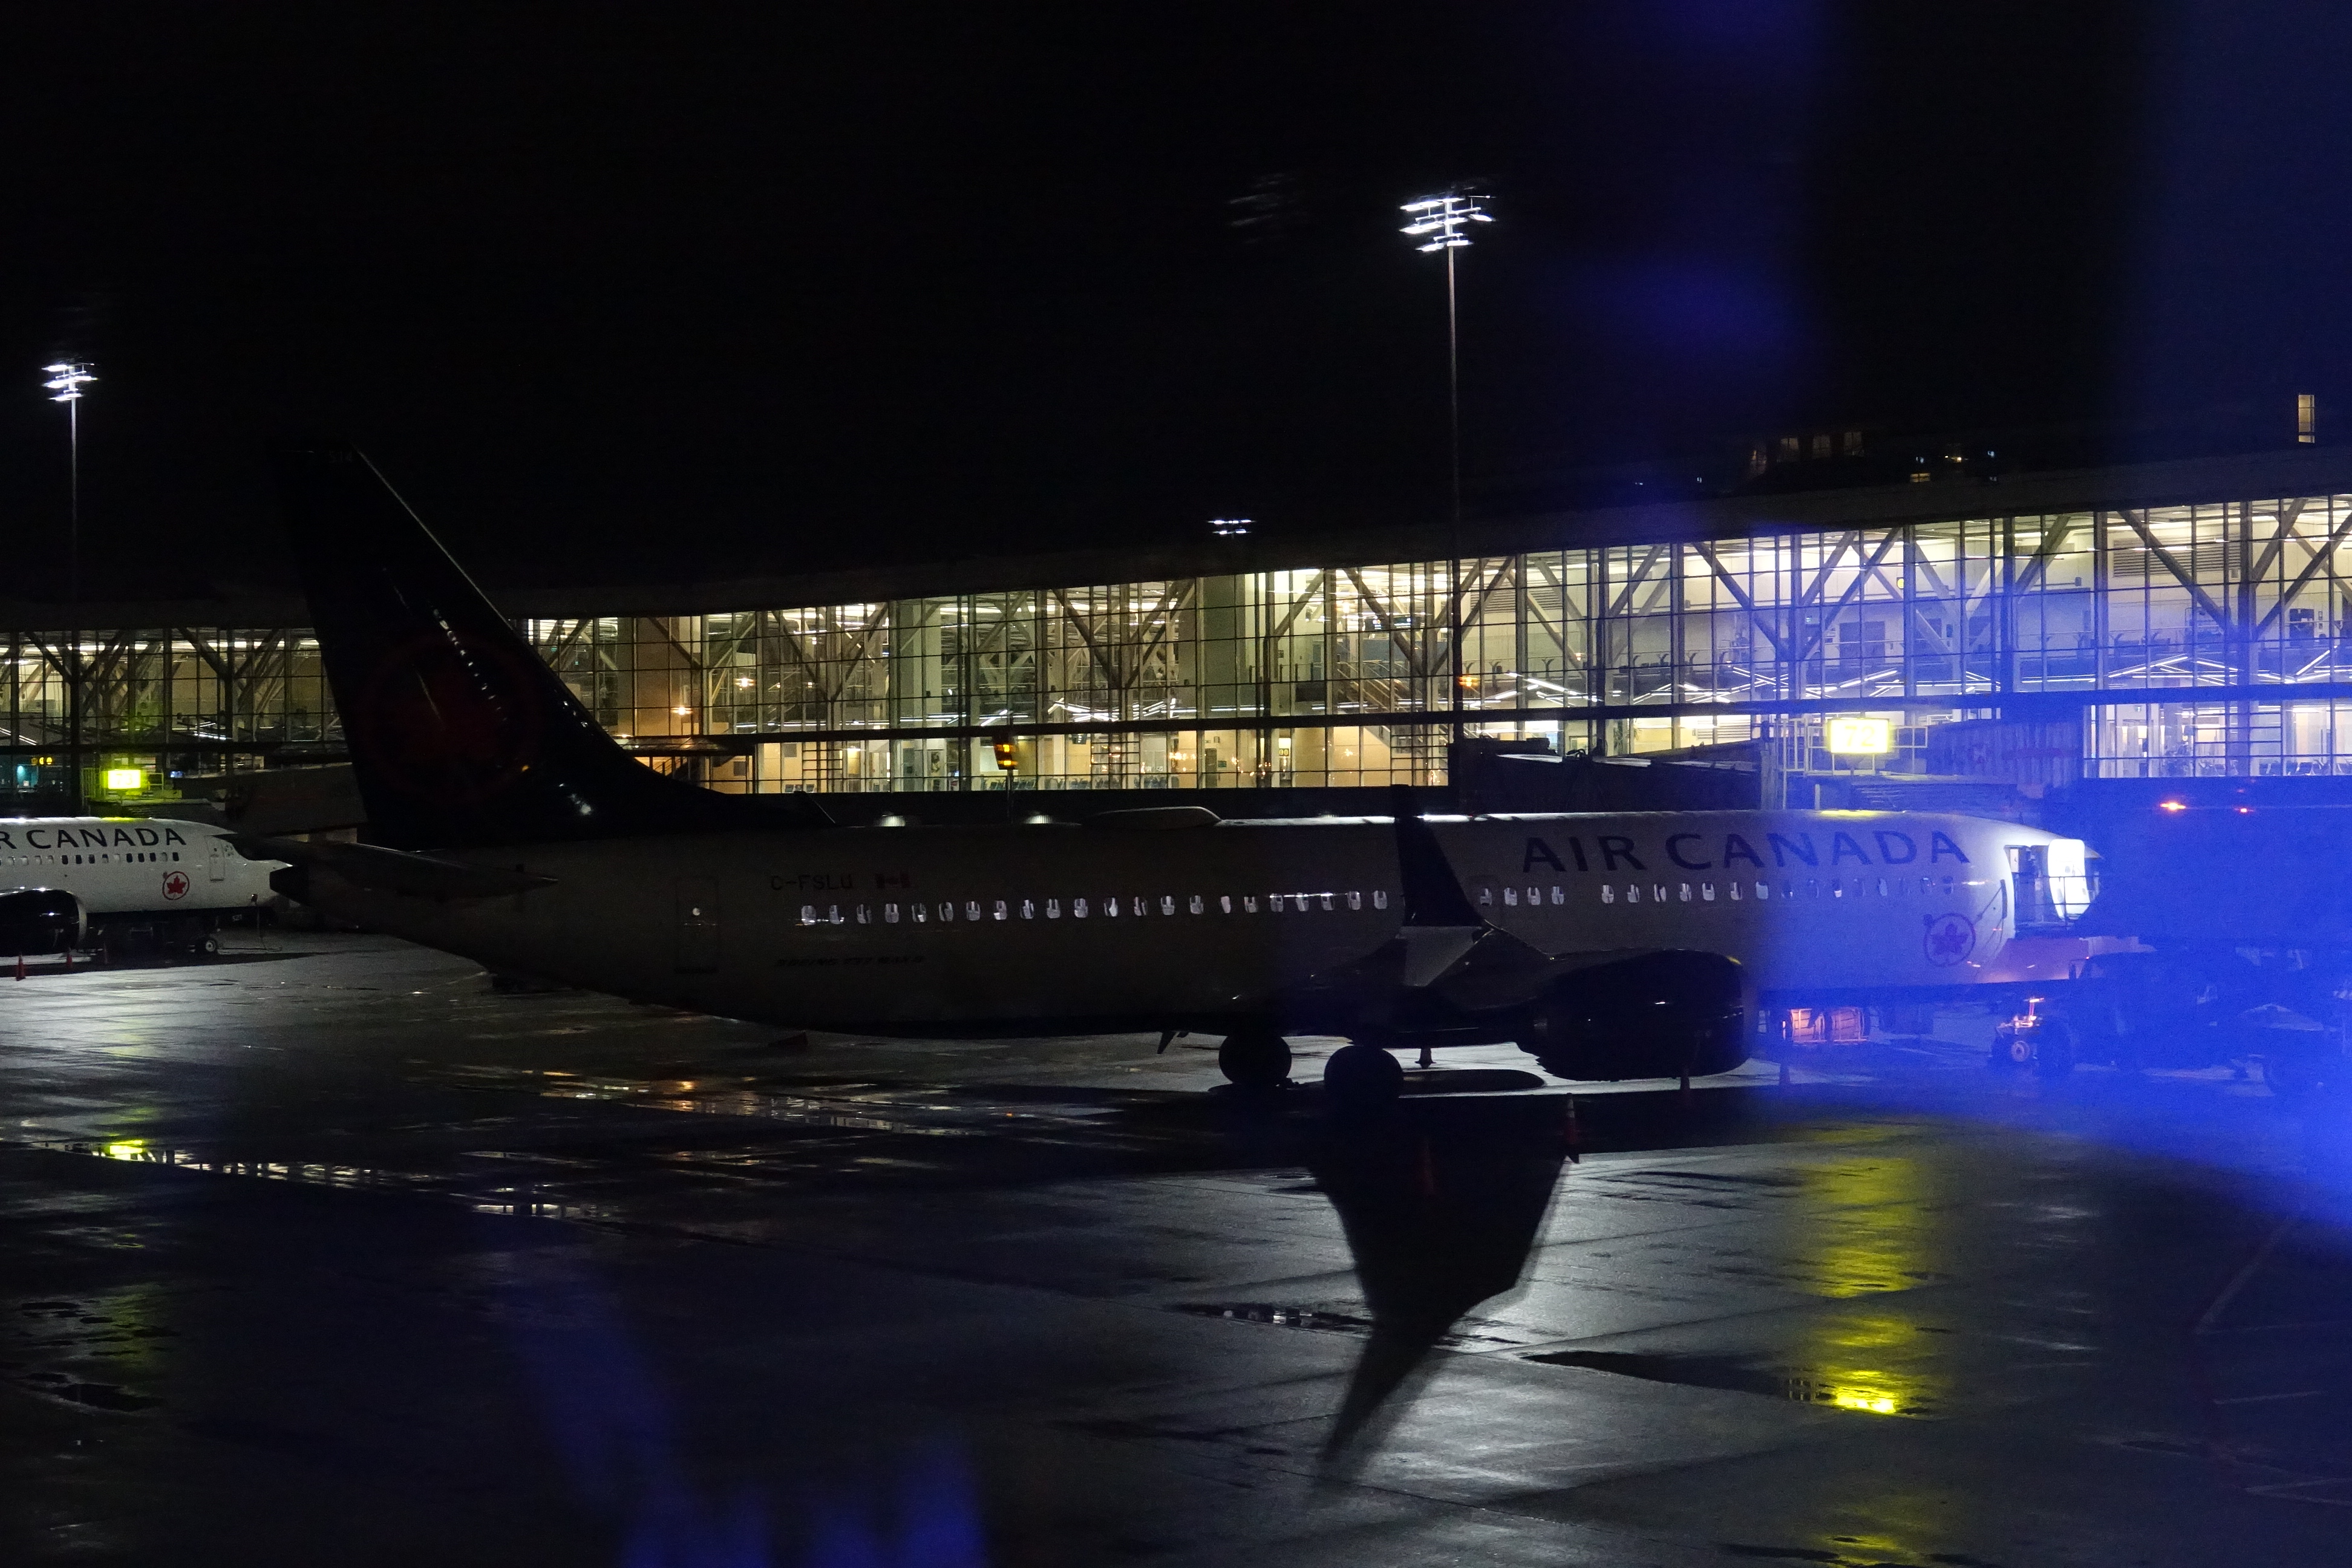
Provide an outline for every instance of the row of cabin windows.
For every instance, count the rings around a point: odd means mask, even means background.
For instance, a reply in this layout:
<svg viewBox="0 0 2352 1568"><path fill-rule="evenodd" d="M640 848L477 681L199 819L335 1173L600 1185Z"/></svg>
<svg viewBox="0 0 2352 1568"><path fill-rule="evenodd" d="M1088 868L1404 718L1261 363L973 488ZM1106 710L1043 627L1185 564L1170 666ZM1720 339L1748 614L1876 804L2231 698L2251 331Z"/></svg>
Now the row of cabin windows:
<svg viewBox="0 0 2352 1568"><path fill-rule="evenodd" d="M1076 897L1066 901L1066 914L1074 919L1191 915L1245 913L1307 912L1388 909L1390 896L1384 889L1370 892L1276 893L1263 896L1205 895L1114 896L1095 900ZM888 903L878 905L878 918L882 923L1003 921L1065 918L1066 900L1056 898L1040 899ZM804 904L800 907L800 924L874 924L877 907L861 903L850 906Z"/></svg>
<svg viewBox="0 0 2352 1568"><path fill-rule="evenodd" d="M1777 887L1769 881L1712 883L1601 885L1601 903L1680 902L1811 898L1881 898L1951 896L1961 880L1954 875L1916 877L1786 879ZM884 923L1003 920L1063 919L1066 900L1053 898L879 904L878 918ZM1194 893L1181 900L1175 896L1115 896L1097 900L1078 897L1066 900L1066 913L1073 919L1164 916L1209 913L1211 900ZM1365 909L1367 894L1351 891L1215 897L1216 912L1251 914ZM876 923L878 906L803 904L799 910L802 925ZM1507 907L1563 906L1568 889L1554 884L1501 888L1501 903ZM1387 910L1390 896L1382 889L1369 894L1371 909ZM1482 888L1478 903L1493 906L1497 889Z"/></svg>
<svg viewBox="0 0 2352 1568"><path fill-rule="evenodd" d="M143 863L180 860L179 852L152 851L129 854L118 858L110 853L80 854L17 855L12 858L0 855L0 865L27 866L34 865L76 865L107 863Z"/></svg>
<svg viewBox="0 0 2352 1568"><path fill-rule="evenodd" d="M1931 877L1817 879L1784 879L1777 888L1770 881L1728 882L1723 885L1728 900L1813 898L1848 899L1951 896L1962 883L1956 876ZM1602 885L1599 893L1601 903L1639 903L1647 900L1659 903L1717 900L1718 893L1715 882L1627 885L1621 891L1613 885ZM1528 903L1540 902L1538 888L1527 889ZM1517 903L1516 889L1506 890L1506 903Z"/></svg>

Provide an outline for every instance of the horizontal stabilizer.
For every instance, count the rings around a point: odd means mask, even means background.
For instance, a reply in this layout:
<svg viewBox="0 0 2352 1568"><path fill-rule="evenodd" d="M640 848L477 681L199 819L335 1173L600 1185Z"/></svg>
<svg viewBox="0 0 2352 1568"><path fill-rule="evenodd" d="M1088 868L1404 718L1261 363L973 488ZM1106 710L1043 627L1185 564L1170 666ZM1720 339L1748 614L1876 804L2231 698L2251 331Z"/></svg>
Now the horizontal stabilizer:
<svg viewBox="0 0 2352 1568"><path fill-rule="evenodd" d="M555 879L514 868L477 866L434 856L358 844L234 837L232 842L247 858L288 861L299 871L321 868L349 884L369 891L452 900L483 899L510 896L553 885ZM299 886L278 889L299 899Z"/></svg>

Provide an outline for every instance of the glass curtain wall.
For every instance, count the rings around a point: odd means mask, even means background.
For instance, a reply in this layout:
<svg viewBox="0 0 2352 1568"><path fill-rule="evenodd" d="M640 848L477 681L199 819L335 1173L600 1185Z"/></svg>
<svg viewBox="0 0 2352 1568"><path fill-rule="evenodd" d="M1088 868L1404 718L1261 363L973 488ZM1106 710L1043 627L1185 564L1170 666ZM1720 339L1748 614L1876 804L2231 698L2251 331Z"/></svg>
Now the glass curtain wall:
<svg viewBox="0 0 2352 1568"><path fill-rule="evenodd" d="M2319 496L1542 550L1464 561L1333 566L819 605L525 621L525 635L600 721L653 764L730 790L899 791L1178 788L1439 783L1451 730L1627 754L1769 739L1791 772L1840 772L1858 764L1822 751L1823 713L1872 713L1892 721L1897 746L1874 771L1922 772L1929 727L2038 696L2083 711L2081 764L2095 777L2352 771L2352 621L2342 549L2352 533L2352 497ZM299 627L180 627L5 635L0 746L20 790L69 763L75 746L68 670L86 671L78 751L86 770L121 761L163 780L331 753L341 742L312 639Z"/></svg>
<svg viewBox="0 0 2352 1568"><path fill-rule="evenodd" d="M174 779L209 778L261 764L268 757L341 751L341 734L314 638L305 629L282 627L154 627L80 632L16 631L0 638L0 792L34 793L63 787L78 764L89 778L91 795L108 795L104 775L135 772L139 783L121 782L115 795L172 795ZM73 703L77 672L81 694L78 717Z"/></svg>

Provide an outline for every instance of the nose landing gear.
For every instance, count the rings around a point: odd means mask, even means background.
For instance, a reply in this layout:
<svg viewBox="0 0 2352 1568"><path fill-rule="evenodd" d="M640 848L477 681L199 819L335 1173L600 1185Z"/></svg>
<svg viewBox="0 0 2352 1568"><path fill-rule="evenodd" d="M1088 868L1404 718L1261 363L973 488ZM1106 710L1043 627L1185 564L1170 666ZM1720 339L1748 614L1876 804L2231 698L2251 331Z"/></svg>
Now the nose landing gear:
<svg viewBox="0 0 2352 1568"><path fill-rule="evenodd" d="M2074 1032L2065 1020L2037 1013L2038 997L2031 1000L2025 1013L2004 1021L1996 1027L1990 1064L1995 1069L2029 1070L2046 1080L2063 1079L2073 1071L2078 1057Z"/></svg>

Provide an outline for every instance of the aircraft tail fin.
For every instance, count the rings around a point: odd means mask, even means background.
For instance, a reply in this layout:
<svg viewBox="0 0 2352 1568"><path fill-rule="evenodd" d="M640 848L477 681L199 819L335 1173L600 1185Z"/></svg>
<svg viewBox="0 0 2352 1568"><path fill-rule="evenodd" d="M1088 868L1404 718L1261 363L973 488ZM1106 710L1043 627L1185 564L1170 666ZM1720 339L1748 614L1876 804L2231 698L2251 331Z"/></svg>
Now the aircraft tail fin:
<svg viewBox="0 0 2352 1568"><path fill-rule="evenodd" d="M726 796L649 770L620 747L486 597L362 453L344 444L311 442L282 451L278 472L289 542L300 574L374 842L404 848L444 848L740 828L824 825L824 813L808 796Z"/></svg>

